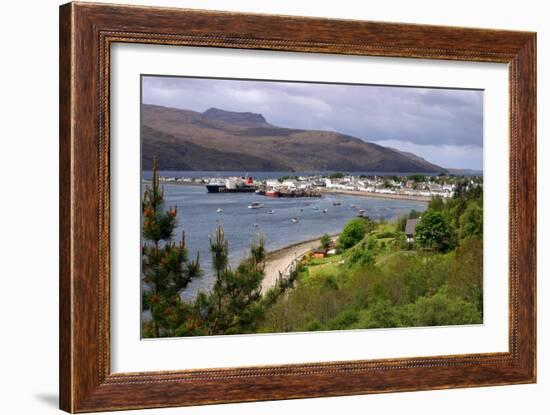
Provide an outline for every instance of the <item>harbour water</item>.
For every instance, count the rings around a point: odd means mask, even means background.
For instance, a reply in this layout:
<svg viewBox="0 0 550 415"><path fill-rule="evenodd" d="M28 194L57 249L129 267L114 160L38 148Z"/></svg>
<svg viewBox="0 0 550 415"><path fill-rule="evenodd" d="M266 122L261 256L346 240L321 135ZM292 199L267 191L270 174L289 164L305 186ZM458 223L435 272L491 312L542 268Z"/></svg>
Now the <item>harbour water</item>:
<svg viewBox="0 0 550 415"><path fill-rule="evenodd" d="M184 230L191 259L199 252L201 265L204 273L203 277L195 281L187 288L184 296L189 298L194 296L199 290L207 291L211 288L214 280L209 249L209 235L213 234L218 224L222 226L229 242L230 260L232 265L236 265L247 253L252 242L260 232L264 235L267 250L271 251L328 234L339 233L347 221L357 216L358 209L364 209L364 214L374 219L384 218L390 221L411 210L424 211L427 203L418 201L382 199L338 194L327 194L320 198L271 198L248 193L228 193L208 194L204 186L173 184L163 184L166 207L178 207L178 224L174 237L178 240ZM253 202L260 202L264 207L257 209L247 208ZM350 205L356 205L357 209L353 209Z"/></svg>

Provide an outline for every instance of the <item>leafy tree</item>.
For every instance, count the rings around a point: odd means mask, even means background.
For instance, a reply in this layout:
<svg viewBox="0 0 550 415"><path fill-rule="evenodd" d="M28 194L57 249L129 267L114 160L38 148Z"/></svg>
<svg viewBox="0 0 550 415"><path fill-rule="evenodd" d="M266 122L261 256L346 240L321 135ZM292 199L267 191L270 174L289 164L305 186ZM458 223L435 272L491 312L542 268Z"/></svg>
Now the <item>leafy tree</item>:
<svg viewBox="0 0 550 415"><path fill-rule="evenodd" d="M354 328L388 328L401 326L400 321L399 323L398 309L392 306L390 302L384 299L377 299L366 309L359 313L359 317L357 323L351 326Z"/></svg>
<svg viewBox="0 0 550 415"><path fill-rule="evenodd" d="M345 175L344 174L340 172L335 172L337 173L334 173L330 175L329 174L329 179L339 179L344 178Z"/></svg>
<svg viewBox="0 0 550 415"><path fill-rule="evenodd" d="M320 243L322 248L324 249L328 249L330 246L332 241L331 237L327 234L324 234L320 239Z"/></svg>
<svg viewBox="0 0 550 415"><path fill-rule="evenodd" d="M435 250L441 252L446 252L452 248L452 237L450 227L444 215L440 212L429 211L423 215L415 229L415 241L422 247Z"/></svg>
<svg viewBox="0 0 550 415"><path fill-rule="evenodd" d="M408 179L416 183L421 183L425 182L426 178L424 175L419 174L416 174L408 176Z"/></svg>
<svg viewBox="0 0 550 415"><path fill-rule="evenodd" d="M470 203L463 213L460 217L459 222L460 226L459 231L459 235L461 239L472 238L482 239L483 235L483 208L476 203Z"/></svg>
<svg viewBox="0 0 550 415"><path fill-rule="evenodd" d="M180 295L192 279L200 276L199 257L194 261L188 261L184 234L178 244L172 241L174 230L176 226L177 208L164 209L164 190L159 184L156 158L153 163L153 177L151 186L146 187L142 202L142 209L143 219L142 234L144 241L142 248L142 280L147 288L142 292L142 302L144 310L150 310L152 317L151 332L146 334L156 337L170 335L175 323L175 311L181 302Z"/></svg>
<svg viewBox="0 0 550 415"><path fill-rule="evenodd" d="M436 197L432 197L428 205L428 210L437 211L443 211L445 207L445 203L442 197L440 196L434 196Z"/></svg>
<svg viewBox="0 0 550 415"><path fill-rule="evenodd" d="M338 244L341 249L347 249L353 246L363 239L365 234L373 230L375 225L373 221L366 217L364 218L355 218L349 221L345 226L342 231L340 235Z"/></svg>
<svg viewBox="0 0 550 415"><path fill-rule="evenodd" d="M421 212L417 211L414 209L413 209L409 212L408 219L416 219L420 217L421 216Z"/></svg>

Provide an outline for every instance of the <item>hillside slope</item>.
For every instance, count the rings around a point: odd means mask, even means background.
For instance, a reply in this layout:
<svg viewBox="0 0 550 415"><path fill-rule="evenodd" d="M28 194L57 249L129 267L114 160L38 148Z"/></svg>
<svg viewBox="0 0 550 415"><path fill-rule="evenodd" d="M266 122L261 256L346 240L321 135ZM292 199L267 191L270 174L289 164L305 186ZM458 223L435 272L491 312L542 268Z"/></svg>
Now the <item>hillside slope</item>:
<svg viewBox="0 0 550 415"><path fill-rule="evenodd" d="M275 171L366 171L437 173L447 171L421 158L335 132L284 128L273 126L260 114L246 112L240 113L211 108L204 113L144 104L142 108L142 161L144 169L151 169L153 156L158 156L159 169L164 170Z"/></svg>

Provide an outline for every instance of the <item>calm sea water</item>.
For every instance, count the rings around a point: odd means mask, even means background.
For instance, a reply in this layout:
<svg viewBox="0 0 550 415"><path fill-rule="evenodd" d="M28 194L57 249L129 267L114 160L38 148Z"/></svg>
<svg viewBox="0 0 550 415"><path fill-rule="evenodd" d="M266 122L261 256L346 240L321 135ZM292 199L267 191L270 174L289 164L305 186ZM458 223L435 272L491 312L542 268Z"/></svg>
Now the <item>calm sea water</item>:
<svg viewBox="0 0 550 415"><path fill-rule="evenodd" d="M228 193L208 194L204 186L164 184L166 206L176 206L178 210L178 224L175 235L178 239L184 230L191 259L199 252L204 276L194 282L187 288L185 297L192 297L200 290L209 290L213 283L211 260L209 250L209 235L213 234L218 224L222 226L229 242L230 260L233 265L237 264L246 254L252 242L261 231L265 237L266 248L271 251L299 242L319 237L326 233L331 234L340 232L345 223L357 215L357 211L349 206L353 204L365 210L365 215L375 219L384 218L390 221L413 209L420 211L425 210L427 203L415 201L382 199L344 195L325 195L321 198L270 198L248 193ZM249 209L248 205L254 201L263 203L264 207L260 209ZM300 222L294 223L290 220L295 216ZM333 206L333 202L341 202L341 206ZM219 207L224 212L218 213ZM327 209L327 213L323 213L323 209ZM273 209L273 214L267 213Z"/></svg>

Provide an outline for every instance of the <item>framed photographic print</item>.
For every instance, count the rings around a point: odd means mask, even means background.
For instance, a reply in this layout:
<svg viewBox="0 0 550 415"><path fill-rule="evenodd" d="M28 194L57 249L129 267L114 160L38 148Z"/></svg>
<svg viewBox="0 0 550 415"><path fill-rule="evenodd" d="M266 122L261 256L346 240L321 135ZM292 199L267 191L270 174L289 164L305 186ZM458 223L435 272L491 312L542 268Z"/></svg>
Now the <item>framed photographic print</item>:
<svg viewBox="0 0 550 415"><path fill-rule="evenodd" d="M535 33L97 4L69 3L60 7L60 407L68 413L527 383L536 381L535 269L536 253L536 108L536 38Z"/></svg>

